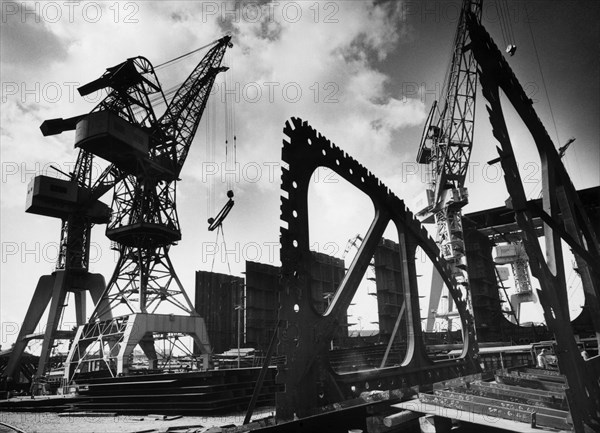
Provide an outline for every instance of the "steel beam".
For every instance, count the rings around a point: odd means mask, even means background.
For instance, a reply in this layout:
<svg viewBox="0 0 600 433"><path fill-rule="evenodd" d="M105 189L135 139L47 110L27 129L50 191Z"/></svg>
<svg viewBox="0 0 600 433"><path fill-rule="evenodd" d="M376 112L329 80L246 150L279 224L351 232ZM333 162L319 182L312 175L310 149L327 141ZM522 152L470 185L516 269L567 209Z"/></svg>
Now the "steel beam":
<svg viewBox="0 0 600 433"><path fill-rule="evenodd" d="M556 353L560 370L567 378L570 390L567 394L574 421L575 431L582 432L600 429L600 391L598 374L589 363L582 359L576 343L568 312L566 289L562 267L561 239L567 232L572 248L584 250L586 254L578 254L582 265L586 268L590 279L583 281L586 303L591 310L596 334L600 337L600 286L597 272L600 267L600 248L592 225L553 143L535 111L532 103L490 36L473 15L468 15L467 24L471 36L473 53L480 67L480 78L483 94L489 104L487 108L494 134L500 145L498 151L504 172L507 189L510 195L517 222L523 233L523 240L531 265L532 274L539 280L541 288L538 292L547 325L554 333L557 344ZM542 163L543 194L543 213L528 205L503 113L499 90L502 90L533 137ZM546 255L541 250L533 221L535 216L543 218L546 244Z"/></svg>
<svg viewBox="0 0 600 433"><path fill-rule="evenodd" d="M475 372L479 369L473 321L460 290L452 279L451 265L440 257L438 248L419 222L400 200L368 170L300 119L293 118L285 124L285 135L282 158L286 166L282 169L281 230L281 281L279 318L283 323L278 332L278 355L285 357L286 363L279 368L277 380L287 388L277 396L277 417L281 420L310 416L318 407L351 398L355 392L373 389L389 389L393 386L430 383L470 372ZM401 293L406 304L405 315L406 355L397 366L340 375L333 373L328 361L329 344L343 320L352 299L388 224L394 225L398 232L400 276L396 290ZM375 215L356 256L339 286L328 308L322 315L315 309L311 298L311 254L309 248L308 191L311 176L318 167L328 167L371 198ZM422 335L415 262L415 252L418 245L423 249L449 288L461 317L464 343L461 359L434 363L427 357Z"/></svg>

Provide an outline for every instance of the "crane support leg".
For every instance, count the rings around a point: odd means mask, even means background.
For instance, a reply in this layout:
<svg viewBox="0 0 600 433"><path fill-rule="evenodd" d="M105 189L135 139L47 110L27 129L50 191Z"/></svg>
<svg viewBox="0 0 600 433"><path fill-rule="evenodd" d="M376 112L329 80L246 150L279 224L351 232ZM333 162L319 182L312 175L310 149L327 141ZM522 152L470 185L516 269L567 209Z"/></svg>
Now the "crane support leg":
<svg viewBox="0 0 600 433"><path fill-rule="evenodd" d="M436 313L439 307L440 301L442 295L443 287L443 280L440 274L437 270L433 269L432 274L431 289L429 293L429 307L427 312L426 331L429 332L434 332L436 317Z"/></svg>
<svg viewBox="0 0 600 433"><path fill-rule="evenodd" d="M22 356L27 346L28 341L27 336L33 334L40 320L52 297L52 288L54 285L54 275L43 275L39 280L33 295L33 299L29 306L7 365L4 374L8 377L13 377L13 380L17 381L19 372L18 367Z"/></svg>
<svg viewBox="0 0 600 433"><path fill-rule="evenodd" d="M52 299L46 325L44 338L37 371L37 376L40 377L44 374L46 365L50 357L54 343L54 339L56 331L60 325L60 321L67 293L66 288L68 277L68 271L57 271L53 273L54 278L54 282L52 290ZM75 314L81 316L86 315L82 311Z"/></svg>
<svg viewBox="0 0 600 433"><path fill-rule="evenodd" d="M18 366L29 341L34 338L42 338L43 342L36 374L41 377L46 371L55 340L66 334L64 330L59 336L60 321L65 305L66 294L72 291L75 295L75 313L78 326L85 323L86 314L85 305L86 307L85 297L87 290L92 295L92 299L96 302L105 288L105 282L103 276L99 274L83 273L77 273L67 270L57 270L53 274L42 276L39 280L5 371L4 375L17 381ZM34 333L39 324L43 314L49 305L50 306L45 328L42 335Z"/></svg>

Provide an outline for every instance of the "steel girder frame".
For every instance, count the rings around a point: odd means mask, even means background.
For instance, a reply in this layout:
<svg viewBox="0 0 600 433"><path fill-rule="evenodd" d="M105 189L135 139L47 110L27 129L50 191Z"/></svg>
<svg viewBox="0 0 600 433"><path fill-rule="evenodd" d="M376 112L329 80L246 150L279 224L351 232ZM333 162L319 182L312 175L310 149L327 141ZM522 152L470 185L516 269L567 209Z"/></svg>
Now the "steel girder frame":
<svg viewBox="0 0 600 433"><path fill-rule="evenodd" d="M293 118L285 124L282 158L287 167L282 169L281 218L285 227L281 226L281 277L279 318L282 324L278 331L278 354L285 356L286 362L279 368L277 381L285 385L285 391L277 395L277 419L283 421L310 415L325 405L357 397L362 391L378 389L384 390L431 383L464 374L478 372L480 368L473 319L468 310L460 290L451 279L451 265L440 257L438 247L418 221L399 199L369 171L299 118ZM406 355L400 365L352 373L336 374L328 363L329 344L339 324L343 322L347 310L383 234L390 221L396 226L398 232L402 287L397 288L404 294L407 343ZM316 311L311 298L308 204L308 190L311 176L318 167L327 167L369 196L375 209L375 216L356 255L327 310L322 315ZM422 336L415 262L415 251L419 245L427 255L449 288L462 320L464 348L459 359L433 363L427 356Z"/></svg>
<svg viewBox="0 0 600 433"><path fill-rule="evenodd" d="M567 396L576 432L598 431L600 427L600 356L586 361L580 355L570 321L561 243L563 239L572 249L579 264L587 306L591 310L596 335L600 336L600 248L592 225L553 143L520 83L485 29L470 15L468 22L474 54L480 67L480 78L483 94L489 104L487 108L494 135L501 145L498 151L516 220L523 233L523 241L531 266L532 273L539 281L542 288L538 292L547 325L554 334L557 345L555 349L560 370L567 378L568 385ZM500 96L502 90L532 135L541 159L543 192L542 209L527 201L504 117ZM533 222L534 217L539 217L543 220L546 245L546 254L541 250Z"/></svg>
<svg viewBox="0 0 600 433"><path fill-rule="evenodd" d="M202 369L207 369L211 352L206 326L203 318L199 316L186 316L170 314L147 314L139 313L96 322L91 322L78 328L73 348L69 353L65 366L65 379L72 380L76 374L97 370L100 364L106 364L106 370L113 376L128 374L130 365L129 358L138 344L144 352L149 362L149 368L156 369L158 358L155 347L154 334L181 334L192 337L201 352Z"/></svg>

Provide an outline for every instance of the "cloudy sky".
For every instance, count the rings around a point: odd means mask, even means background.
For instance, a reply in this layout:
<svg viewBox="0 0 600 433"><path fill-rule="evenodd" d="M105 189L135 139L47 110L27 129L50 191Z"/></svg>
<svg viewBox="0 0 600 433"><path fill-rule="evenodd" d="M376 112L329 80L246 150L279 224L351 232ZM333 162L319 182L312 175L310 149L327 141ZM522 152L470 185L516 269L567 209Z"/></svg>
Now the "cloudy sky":
<svg viewBox="0 0 600 433"><path fill-rule="evenodd" d="M331 1L262 2L190 1L17 2L3 1L1 33L1 239L2 249L0 303L3 345L13 342L39 277L53 271L61 229L58 220L24 213L27 184L37 172L55 176L50 164L68 172L76 158L72 132L44 138L38 128L44 119L71 116L90 111L100 99L98 94L82 99L74 89L100 76L106 68L141 54L157 65L231 33L234 45L223 63L230 67L229 106L234 105L238 164L234 179L223 171L224 149L225 75L220 75L178 185L178 209L184 239L170 251L177 272L188 292L193 295L194 271L203 270L241 274L246 259L278 265L280 161L283 124L291 116L301 117L362 163L409 204L424 187L424 171L414 162L424 121L432 102L439 97L458 16L460 1L393 2ZM599 81L599 4L594 1L541 1L523 2L508 1L511 32L519 49L509 61L558 147L572 137L577 138L564 160L577 189L599 185L600 100ZM346 186L342 180L322 170L310 192L311 239L314 249L341 257L349 238L365 232L373 212L366 197ZM469 212L502 205L507 195L500 172L485 163L495 157L495 143L485 114L483 97L478 98L474 149L467 184L470 194ZM530 197L539 195L539 161L531 140L507 107L513 141ZM90 271L110 276L117 260L104 235L104 227L94 227ZM226 202L227 179L232 181L237 203L224 225L229 254L204 222ZM178 85L201 58L202 53L157 71L164 89ZM500 47L505 44L495 2L485 1L483 21ZM532 34L542 70L538 65ZM110 193L103 198L110 205Z"/></svg>

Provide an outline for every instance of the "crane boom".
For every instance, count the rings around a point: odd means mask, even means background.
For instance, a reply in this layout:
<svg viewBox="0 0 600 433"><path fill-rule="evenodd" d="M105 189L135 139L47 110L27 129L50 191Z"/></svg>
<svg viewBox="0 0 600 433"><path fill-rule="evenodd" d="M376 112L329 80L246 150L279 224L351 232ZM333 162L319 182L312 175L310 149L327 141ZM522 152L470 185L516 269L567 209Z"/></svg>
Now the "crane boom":
<svg viewBox="0 0 600 433"><path fill-rule="evenodd" d="M474 123L477 82L477 65L470 49L470 38L466 25L466 17L469 12L480 20L482 8L482 0L465 0L462 5L461 12L452 48L451 62L445 82L444 100L440 103L434 102L424 129L417 157L417 162L428 165L430 176L430 187L427 192L427 201L423 209L417 209L417 214L423 222L435 222L437 240L443 257L452 264L453 280L457 286L462 287L463 296L472 314L472 309L468 287L468 279L466 257L462 226L462 209L468 202L468 193L464 185L473 144ZM442 287L432 287L429 311L437 310ZM434 326L430 315L427 325L428 329Z"/></svg>
<svg viewBox="0 0 600 433"><path fill-rule="evenodd" d="M164 114L159 121L157 127L157 133L163 135L164 144L157 146L154 150L156 158L161 158L166 154L170 154L176 175L179 175L188 153L192 141L197 129L208 99L208 95L218 73L229 69L220 65L227 47L231 47L231 36L227 35L217 41L177 91Z"/></svg>
<svg viewBox="0 0 600 433"><path fill-rule="evenodd" d="M431 214L443 207L444 191L453 188L458 189L463 187L468 167L473 141L476 90L477 86L477 66L469 48L470 41L466 26L465 17L468 10L480 19L482 0L464 0L453 45L451 62L446 79L444 98L440 105L435 101L425 126L416 162L429 165L431 176L430 180L434 191L433 199L423 214Z"/></svg>
<svg viewBox="0 0 600 433"><path fill-rule="evenodd" d="M440 133L432 160L435 177L435 197L439 202L443 190L449 187L455 188L461 188L464 184L473 143L473 133L477 79L476 62L469 48L470 41L466 26L465 14L469 11L473 12L477 17L481 17L481 0L464 2L453 46L453 54L449 74L447 78L448 86L438 125Z"/></svg>

